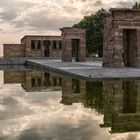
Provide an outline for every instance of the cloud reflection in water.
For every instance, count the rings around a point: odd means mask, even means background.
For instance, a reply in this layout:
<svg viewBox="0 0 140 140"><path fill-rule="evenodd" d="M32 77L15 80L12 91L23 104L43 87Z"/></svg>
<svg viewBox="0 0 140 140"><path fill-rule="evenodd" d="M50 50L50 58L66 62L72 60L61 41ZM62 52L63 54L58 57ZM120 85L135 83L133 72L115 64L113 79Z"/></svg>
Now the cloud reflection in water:
<svg viewBox="0 0 140 140"><path fill-rule="evenodd" d="M12 140L34 139L39 140L48 139L74 139L78 140L79 139L84 140L86 139L91 140L94 138L96 140L99 136L104 138L105 137L109 138L105 132L100 129L99 125L102 121L103 117L93 110L84 108L81 104L74 104L71 106L67 106L60 104L62 93L61 91L49 92L36 92L28 93L23 90L19 84L11 84L13 85L6 84L0 91L0 133L1 139L8 140L8 139Z"/></svg>

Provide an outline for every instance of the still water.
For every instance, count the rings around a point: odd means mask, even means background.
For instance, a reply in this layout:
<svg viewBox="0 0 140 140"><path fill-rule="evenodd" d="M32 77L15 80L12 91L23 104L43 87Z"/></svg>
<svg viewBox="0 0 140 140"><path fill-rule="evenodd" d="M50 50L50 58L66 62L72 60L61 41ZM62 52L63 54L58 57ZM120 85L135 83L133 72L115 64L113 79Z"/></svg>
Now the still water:
<svg viewBox="0 0 140 140"><path fill-rule="evenodd" d="M28 69L17 70L13 69L7 69L0 72L0 140L140 140L140 80L126 81L121 80L107 81L95 81L91 82L82 80L78 80L70 77L62 76L41 71Z"/></svg>

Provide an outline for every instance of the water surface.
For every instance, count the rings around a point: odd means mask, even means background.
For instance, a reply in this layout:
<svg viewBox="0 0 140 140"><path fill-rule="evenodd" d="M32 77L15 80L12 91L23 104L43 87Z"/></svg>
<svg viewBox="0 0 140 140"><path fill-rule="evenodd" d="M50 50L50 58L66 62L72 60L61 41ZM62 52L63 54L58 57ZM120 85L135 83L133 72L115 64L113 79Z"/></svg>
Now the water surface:
<svg viewBox="0 0 140 140"><path fill-rule="evenodd" d="M31 69L23 70L10 70L8 69L0 72L1 83L0 84L0 140L136 140L140 139L140 89L140 80L131 80L97 81L90 82L88 81L80 80L69 77L53 74L46 72L35 70L29 70Z"/></svg>

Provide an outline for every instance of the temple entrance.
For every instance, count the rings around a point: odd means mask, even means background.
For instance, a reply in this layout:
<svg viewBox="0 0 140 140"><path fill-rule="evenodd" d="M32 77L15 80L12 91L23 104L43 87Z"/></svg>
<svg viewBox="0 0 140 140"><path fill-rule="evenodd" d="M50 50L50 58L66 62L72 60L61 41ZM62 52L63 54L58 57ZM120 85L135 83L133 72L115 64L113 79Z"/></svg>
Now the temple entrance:
<svg viewBox="0 0 140 140"><path fill-rule="evenodd" d="M79 60L79 55L78 51L79 53L80 40L81 39L72 39L72 57L74 57L76 62L80 61Z"/></svg>
<svg viewBox="0 0 140 140"><path fill-rule="evenodd" d="M78 62L83 62L85 61L86 53L86 30L84 29L80 29L69 27L65 27L61 29L62 33L62 61L65 62L72 62L72 57L75 57L75 61Z"/></svg>
<svg viewBox="0 0 140 140"><path fill-rule="evenodd" d="M50 50L49 45L50 47L50 41L45 41L43 42L44 50L44 57L50 57Z"/></svg>
<svg viewBox="0 0 140 140"><path fill-rule="evenodd" d="M135 66L137 62L136 61L137 44L137 33L135 29L127 29L123 30L123 48L124 46L123 50L124 48L123 58L124 66L127 67L131 67Z"/></svg>

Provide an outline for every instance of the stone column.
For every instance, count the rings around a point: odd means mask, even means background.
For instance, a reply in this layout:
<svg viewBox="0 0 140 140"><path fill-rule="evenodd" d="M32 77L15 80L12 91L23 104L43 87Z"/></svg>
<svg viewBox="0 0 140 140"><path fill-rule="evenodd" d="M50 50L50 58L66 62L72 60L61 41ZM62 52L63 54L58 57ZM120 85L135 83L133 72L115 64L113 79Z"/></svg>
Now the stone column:
<svg viewBox="0 0 140 140"><path fill-rule="evenodd" d="M114 40L113 45L114 43L113 47L114 45L113 52L113 57L114 55L113 60L113 67L124 67L123 54L123 29L116 29L118 28L114 29Z"/></svg>
<svg viewBox="0 0 140 140"><path fill-rule="evenodd" d="M62 41L59 40L59 48L63 49L62 48Z"/></svg>
<svg viewBox="0 0 140 140"><path fill-rule="evenodd" d="M72 62L72 46L71 48L72 44L72 40L67 38L63 40L62 45L63 46L62 49L63 47L62 52L62 61L67 62Z"/></svg>
<svg viewBox="0 0 140 140"><path fill-rule="evenodd" d="M86 34L84 31L82 35L81 33L80 43L79 45L79 49L78 52L79 50L78 55L78 62L84 62L85 61L86 53Z"/></svg>
<svg viewBox="0 0 140 140"><path fill-rule="evenodd" d="M50 40L50 44L49 48L50 52L50 57L53 57L53 40Z"/></svg>
<svg viewBox="0 0 140 140"><path fill-rule="evenodd" d="M30 39L26 39L26 43L24 44L26 44L25 55L27 58L32 56L31 49L31 40Z"/></svg>
<svg viewBox="0 0 140 140"><path fill-rule="evenodd" d="M114 40L113 35L113 27L112 18L106 18L104 25L103 36L103 67L113 67L113 44L114 46L113 42L113 38Z"/></svg>
<svg viewBox="0 0 140 140"><path fill-rule="evenodd" d="M42 57L44 57L44 56L45 52L44 54L45 49L43 44L43 40L41 40L41 47Z"/></svg>
<svg viewBox="0 0 140 140"><path fill-rule="evenodd" d="M37 49L38 41L35 41L35 49Z"/></svg>
<svg viewBox="0 0 140 140"><path fill-rule="evenodd" d="M140 29L137 29L137 51L136 52L137 62L136 66L140 68Z"/></svg>
<svg viewBox="0 0 140 140"><path fill-rule="evenodd" d="M56 41L56 50L60 49L59 48L59 41Z"/></svg>

